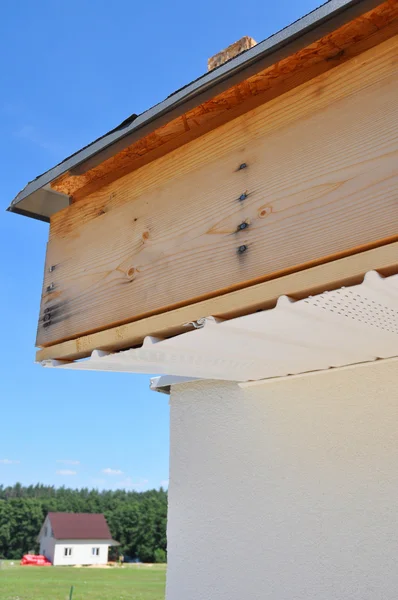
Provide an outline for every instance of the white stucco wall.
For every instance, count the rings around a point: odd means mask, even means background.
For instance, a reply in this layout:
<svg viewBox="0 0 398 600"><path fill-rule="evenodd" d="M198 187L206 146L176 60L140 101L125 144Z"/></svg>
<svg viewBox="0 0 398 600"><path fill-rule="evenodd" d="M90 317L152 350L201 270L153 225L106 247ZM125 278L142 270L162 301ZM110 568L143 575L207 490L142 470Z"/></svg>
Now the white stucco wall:
<svg viewBox="0 0 398 600"><path fill-rule="evenodd" d="M195 382L173 386L171 398L171 453L169 499L167 600L387 600L396 600L398 585L398 363L380 361L369 365L269 383L256 387L241 389L235 384L220 382Z"/></svg>
<svg viewBox="0 0 398 600"><path fill-rule="evenodd" d="M95 540L56 540L53 565L71 565L106 564L108 560L108 552L109 544ZM72 556L65 556L64 553L65 547L72 548ZM99 556L92 555L92 547L99 547Z"/></svg>

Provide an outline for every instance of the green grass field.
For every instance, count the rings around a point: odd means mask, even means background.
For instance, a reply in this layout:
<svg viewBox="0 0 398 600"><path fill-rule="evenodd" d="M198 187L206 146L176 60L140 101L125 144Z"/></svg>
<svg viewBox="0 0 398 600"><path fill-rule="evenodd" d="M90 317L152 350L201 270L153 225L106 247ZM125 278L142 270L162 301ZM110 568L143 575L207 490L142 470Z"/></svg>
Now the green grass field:
<svg viewBox="0 0 398 600"><path fill-rule="evenodd" d="M33 567L21 566L15 561L12 566L10 561L0 561L0 600L68 600L71 586L74 585L73 600L164 600L165 592L166 565L147 566L143 565L129 565L104 569L84 567L80 568L66 567Z"/></svg>

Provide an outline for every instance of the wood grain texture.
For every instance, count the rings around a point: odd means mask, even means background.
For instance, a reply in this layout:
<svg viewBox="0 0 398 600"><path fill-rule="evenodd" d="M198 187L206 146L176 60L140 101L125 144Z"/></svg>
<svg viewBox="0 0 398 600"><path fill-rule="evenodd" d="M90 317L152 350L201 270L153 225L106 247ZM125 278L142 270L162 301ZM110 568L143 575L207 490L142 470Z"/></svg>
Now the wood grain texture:
<svg viewBox="0 0 398 600"><path fill-rule="evenodd" d="M114 351L131 347L142 343L147 335L164 338L183 333L188 330L186 324L206 316L213 316L226 319L273 307L280 295L288 295L296 299L304 298L311 294L315 294L341 287L360 283L368 270L377 270L381 274L388 276L398 272L398 242L387 245L336 260L219 296L164 313L102 331L41 349L36 354L36 361L51 359L75 360L87 357L96 349Z"/></svg>
<svg viewBox="0 0 398 600"><path fill-rule="evenodd" d="M398 38L393 38L355 59L252 111L161 159L109 185L104 192L67 208L52 218L37 344L43 346L192 302L269 278L281 273L391 239L398 234L397 186L398 182ZM237 170L243 162L248 168Z"/></svg>
<svg viewBox="0 0 398 600"><path fill-rule="evenodd" d="M398 1L389 0L302 49L230 88L207 101L202 103L134 142L127 148L83 174L66 173L51 185L54 189L72 196L72 200L78 200L131 171L137 169L217 127L258 106L347 61L397 33L398 29Z"/></svg>

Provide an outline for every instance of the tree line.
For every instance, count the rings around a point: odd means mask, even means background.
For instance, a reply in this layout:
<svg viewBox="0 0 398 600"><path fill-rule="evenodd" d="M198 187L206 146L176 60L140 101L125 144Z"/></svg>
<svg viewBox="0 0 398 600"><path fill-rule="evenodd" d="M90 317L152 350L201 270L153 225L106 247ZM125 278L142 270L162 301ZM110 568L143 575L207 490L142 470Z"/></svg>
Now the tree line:
<svg viewBox="0 0 398 600"><path fill-rule="evenodd" d="M121 544L117 551L125 556L145 562L166 562L166 552L167 491L163 489L141 492L121 490L112 491L108 490L57 488L40 484L26 487L18 483L13 486L5 487L0 485L0 558L18 560L25 554L33 551L37 553L39 549L37 539L43 521L48 512L72 512L103 513L106 518L113 538Z"/></svg>

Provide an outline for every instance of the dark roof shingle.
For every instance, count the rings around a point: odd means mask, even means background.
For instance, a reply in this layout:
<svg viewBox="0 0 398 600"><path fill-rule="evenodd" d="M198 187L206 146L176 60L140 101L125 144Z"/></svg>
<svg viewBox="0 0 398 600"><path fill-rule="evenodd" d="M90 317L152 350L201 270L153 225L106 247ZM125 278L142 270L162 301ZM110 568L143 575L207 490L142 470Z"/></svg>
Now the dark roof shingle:
<svg viewBox="0 0 398 600"><path fill-rule="evenodd" d="M48 515L55 539L102 539L111 540L112 538L107 522L103 514L81 513L51 512Z"/></svg>

